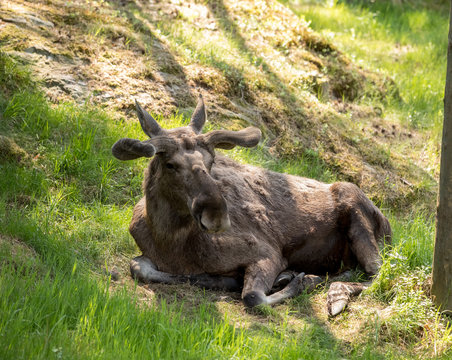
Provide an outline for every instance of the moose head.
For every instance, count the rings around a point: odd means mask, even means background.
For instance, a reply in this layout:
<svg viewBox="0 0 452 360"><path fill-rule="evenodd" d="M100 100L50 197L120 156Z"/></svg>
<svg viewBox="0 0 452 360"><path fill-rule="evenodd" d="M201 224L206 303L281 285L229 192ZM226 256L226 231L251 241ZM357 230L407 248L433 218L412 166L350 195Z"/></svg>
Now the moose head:
<svg viewBox="0 0 452 360"><path fill-rule="evenodd" d="M202 129L206 121L206 112L203 99L200 94L197 106L193 114L189 126L167 130L162 128L153 117L136 102L136 107L140 123L144 133L151 139L143 141L129 138L122 138L113 145L112 152L115 157L121 160L130 160L142 157L152 158L149 169L155 179L153 186L157 187L158 195L164 198L180 216L192 216L201 230L215 233L227 230L230 226L227 204L211 172L215 159L215 148L231 149L236 146L253 147L257 145L261 137L261 131L253 126L239 131L217 130L202 134Z"/></svg>

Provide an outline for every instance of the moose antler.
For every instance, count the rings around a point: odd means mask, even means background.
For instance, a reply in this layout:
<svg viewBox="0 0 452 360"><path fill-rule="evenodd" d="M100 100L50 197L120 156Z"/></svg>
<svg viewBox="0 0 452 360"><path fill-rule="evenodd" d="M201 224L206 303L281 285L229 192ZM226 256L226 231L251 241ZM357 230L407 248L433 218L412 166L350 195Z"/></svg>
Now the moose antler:
<svg viewBox="0 0 452 360"><path fill-rule="evenodd" d="M197 135L201 132L206 120L206 111L202 95L200 93L199 95L198 102L194 112L191 119L189 126Z"/></svg>
<svg viewBox="0 0 452 360"><path fill-rule="evenodd" d="M145 133L151 138L155 136L162 135L165 131L166 130L162 129L155 119L145 110L141 107L137 100L135 100L136 108L139 120L142 128Z"/></svg>
<svg viewBox="0 0 452 360"><path fill-rule="evenodd" d="M257 145L261 138L261 132L258 128L254 127L249 127L239 131L221 130L215 130L210 132L203 135L204 139L207 144L217 148L228 149L233 149L236 145L244 147L253 147Z"/></svg>

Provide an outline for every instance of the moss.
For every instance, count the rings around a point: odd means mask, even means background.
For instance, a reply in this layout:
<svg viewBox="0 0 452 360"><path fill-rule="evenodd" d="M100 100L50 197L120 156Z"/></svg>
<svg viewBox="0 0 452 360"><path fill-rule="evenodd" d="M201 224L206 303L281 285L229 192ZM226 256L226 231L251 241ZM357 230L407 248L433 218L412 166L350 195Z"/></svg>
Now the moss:
<svg viewBox="0 0 452 360"><path fill-rule="evenodd" d="M321 36L315 33L311 32L309 32L309 33L305 35L305 41L308 48L313 50L323 55L329 55L334 53L338 51L337 50L335 46L327 40Z"/></svg>
<svg viewBox="0 0 452 360"><path fill-rule="evenodd" d="M316 66L320 70L324 68L324 64L322 60L317 56L308 51L303 51L302 56L303 59L310 62Z"/></svg>
<svg viewBox="0 0 452 360"><path fill-rule="evenodd" d="M202 68L200 69L196 69L190 73L190 77L195 83L204 88L214 90L218 93L228 93L229 84L225 76L214 69L206 68Z"/></svg>
<svg viewBox="0 0 452 360"><path fill-rule="evenodd" d="M334 59L328 63L327 69L330 80L331 90L332 94L337 98L349 101L353 101L362 93L364 78L362 75L350 66L345 65L341 62L336 59Z"/></svg>
<svg viewBox="0 0 452 360"><path fill-rule="evenodd" d="M140 41L136 35L127 27L119 24L104 23L100 23L93 26L92 32L94 32L96 36L104 36L104 37L117 45L119 44L126 48L132 47L137 48L144 53L144 48L138 45Z"/></svg>
<svg viewBox="0 0 452 360"><path fill-rule="evenodd" d="M10 138L5 136L0 135L0 163L7 162L13 162L22 163L27 157L28 159L28 154Z"/></svg>
<svg viewBox="0 0 452 360"><path fill-rule="evenodd" d="M19 27L13 24L7 24L1 28L0 35L0 46L5 50L12 50L21 51L29 47L30 43L30 33Z"/></svg>

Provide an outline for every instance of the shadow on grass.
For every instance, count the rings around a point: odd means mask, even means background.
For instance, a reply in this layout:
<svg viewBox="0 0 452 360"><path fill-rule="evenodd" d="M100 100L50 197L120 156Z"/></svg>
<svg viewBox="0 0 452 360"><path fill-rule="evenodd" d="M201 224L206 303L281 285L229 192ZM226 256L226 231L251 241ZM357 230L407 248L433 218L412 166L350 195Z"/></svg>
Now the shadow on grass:
<svg viewBox="0 0 452 360"><path fill-rule="evenodd" d="M222 0L217 1L209 1L207 5L211 13L216 20L226 37L230 39L235 44L237 48L247 59L251 65L255 62L256 55L252 49L247 44L245 39L241 34L239 29L229 14ZM290 116L294 116L293 120L299 125L306 126L306 116L303 110L304 105L284 83L265 61L260 57L260 66L270 83L274 84L278 90L277 96L285 106L285 110L291 112ZM214 63L213 66L218 65Z"/></svg>
<svg viewBox="0 0 452 360"><path fill-rule="evenodd" d="M329 322L336 321L331 319L326 320L318 316L313 306L317 293L304 293L283 303L272 307L262 306L252 309L246 309L240 298L240 294L222 291L203 290L187 284L177 285L150 284L146 285L140 284L139 287L145 288L148 295L143 301L158 304L158 307L170 305L181 309L188 319L196 319L199 314L200 306L214 317L217 323L227 321L234 331L247 337L259 347L265 347L269 343L277 343L283 340L279 345L286 348L280 351L284 358L339 359L347 358L354 359L384 359L386 354L375 348L371 340L360 342L360 346L338 338L330 329ZM364 335L365 328L360 325Z"/></svg>
<svg viewBox="0 0 452 360"><path fill-rule="evenodd" d="M149 20L144 16L137 16L137 14L146 15L146 9L137 1L130 1L125 3L121 1L108 1L114 8L124 14L132 25L135 31L139 33L142 41L145 45L145 56L149 57L157 66L157 71L162 77L166 83L165 90L169 96L173 99L173 104L177 107L195 106L197 101L197 94L193 92L188 83L184 68L178 62L167 44L163 42L156 36L152 30L153 26ZM149 74L149 81L155 81L151 71ZM172 86L174 81L177 86Z"/></svg>

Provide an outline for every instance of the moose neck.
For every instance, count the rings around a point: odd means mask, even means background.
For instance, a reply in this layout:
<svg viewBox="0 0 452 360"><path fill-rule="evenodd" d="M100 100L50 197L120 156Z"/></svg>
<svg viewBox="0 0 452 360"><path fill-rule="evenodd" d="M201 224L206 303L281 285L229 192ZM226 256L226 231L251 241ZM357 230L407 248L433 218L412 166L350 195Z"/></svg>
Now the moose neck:
<svg viewBox="0 0 452 360"><path fill-rule="evenodd" d="M200 231L196 223L183 202L175 200L168 196L170 190L163 188L158 179L160 173L158 159L153 159L150 163L145 175L145 179L143 185L146 198L146 208L148 221L152 232L155 245L160 246L171 247L176 245L181 246L190 238L194 238Z"/></svg>

